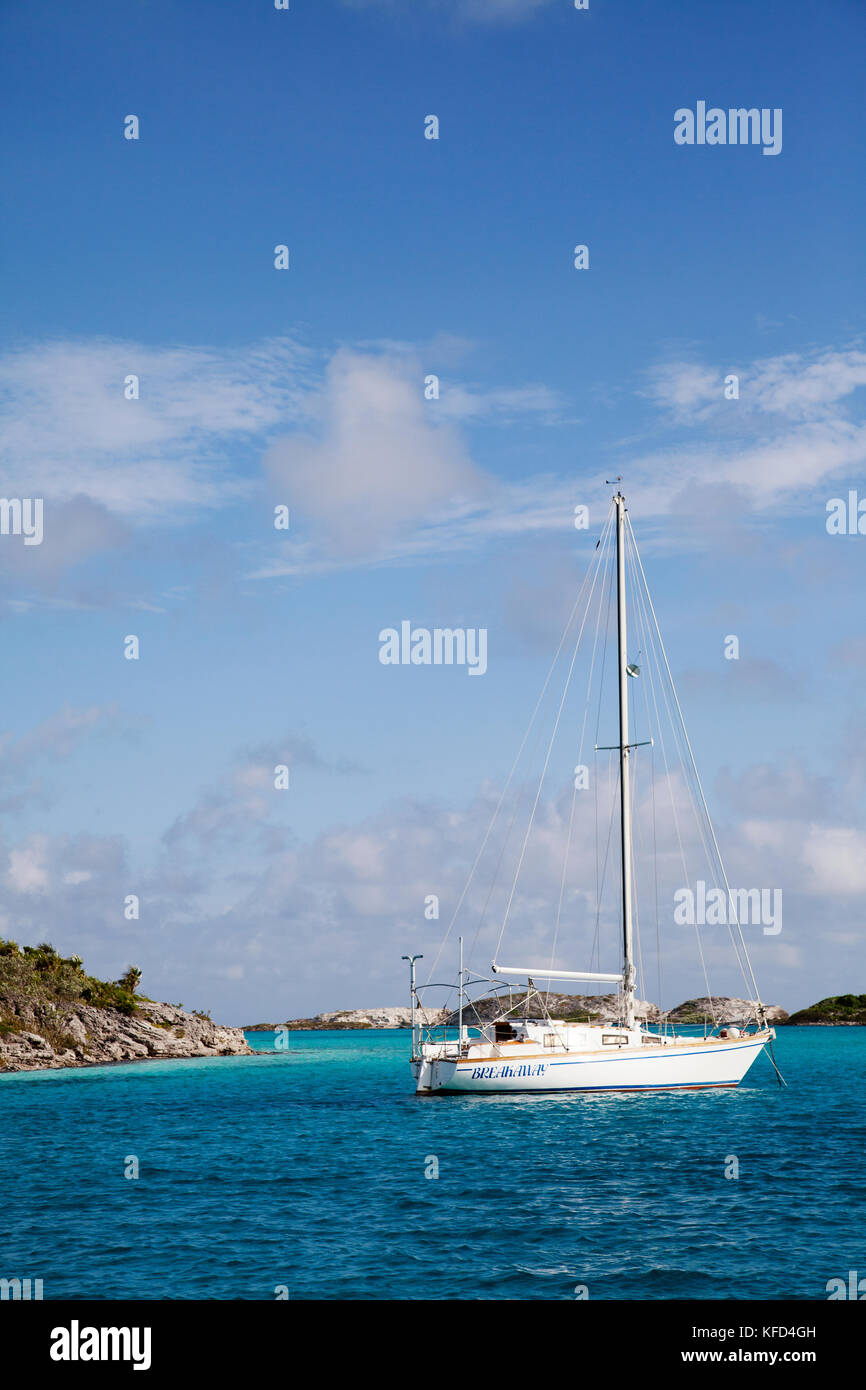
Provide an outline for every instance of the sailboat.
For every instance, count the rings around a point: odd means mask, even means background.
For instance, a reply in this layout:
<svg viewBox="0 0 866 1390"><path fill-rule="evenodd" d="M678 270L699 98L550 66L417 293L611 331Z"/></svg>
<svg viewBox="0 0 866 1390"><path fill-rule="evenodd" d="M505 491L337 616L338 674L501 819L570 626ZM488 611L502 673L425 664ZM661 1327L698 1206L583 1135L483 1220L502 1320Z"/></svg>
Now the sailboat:
<svg viewBox="0 0 866 1390"><path fill-rule="evenodd" d="M558 969L553 966L514 966L492 961L492 981L464 969L461 936L457 989L456 1028L430 1026L421 1008L422 987L416 986L416 956L409 957L412 1016L411 1070L418 1095L544 1092L682 1090L737 1087L764 1048L771 1048L775 1033L766 1020L736 910L732 939L751 994L748 1016L734 1021L714 1018L702 1036L691 1035L665 1023L649 1024L636 1007L632 814L632 765L640 744L630 736L629 682L640 676L640 666L629 660L626 597L626 542L635 583L643 582L644 614L650 611L672 690L673 683L622 491L617 489L605 527L608 551L615 533L616 610L619 738L616 744L603 746L618 760L621 968L611 971ZM548 1001L551 980L616 986L617 1012L614 1023L551 1016ZM728 899L733 901L683 721L682 730L711 836ZM470 985L478 983L495 985L486 1012L470 996ZM500 994L503 979L526 981L519 996ZM541 977L548 982L547 993L535 985ZM675 708L682 723L679 702L674 691ZM515 893L512 887L506 917Z"/></svg>

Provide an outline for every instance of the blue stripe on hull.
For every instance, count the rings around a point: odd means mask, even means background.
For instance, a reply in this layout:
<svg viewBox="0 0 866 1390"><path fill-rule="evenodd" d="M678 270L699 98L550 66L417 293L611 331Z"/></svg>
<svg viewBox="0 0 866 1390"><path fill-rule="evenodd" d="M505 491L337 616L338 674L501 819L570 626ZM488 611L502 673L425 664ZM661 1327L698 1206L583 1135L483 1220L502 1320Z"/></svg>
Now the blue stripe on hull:
<svg viewBox="0 0 866 1390"><path fill-rule="evenodd" d="M544 1088L538 1087L522 1088L520 1094L553 1093L568 1091L639 1091L657 1089L707 1089L735 1087L740 1084L739 1080L725 1082L701 1083L652 1083L645 1085L568 1086ZM470 1091L466 1088L458 1087L453 1088L445 1086L436 1088L431 1094L439 1093L456 1094L482 1094L505 1093L513 1088L505 1088L498 1092L482 1089Z"/></svg>
<svg viewBox="0 0 866 1390"><path fill-rule="evenodd" d="M644 1091L659 1089L708 1089L731 1088L741 1084L742 1077L734 1080L702 1083L649 1083L634 1085L620 1084L598 1085L566 1085L554 1087L525 1087L514 1086L494 1087L479 1087L439 1086L424 1094L505 1094L517 1092L524 1094L536 1093L545 1094L568 1092ZM551 1061L547 1064L551 1067L577 1067L602 1064L614 1066L618 1063L649 1060L671 1060L673 1054L660 1051L640 1054L640 1058L621 1054L589 1063L583 1060ZM725 1048L726 1052L745 1050L762 1050L766 1040L758 1041L744 1041ZM463 1062L457 1065L457 1075L466 1075L475 1064ZM702 1049L692 1052L677 1052L677 1057L709 1055ZM529 1078L514 1077L515 1082ZM489 1078L497 1081L502 1078Z"/></svg>
<svg viewBox="0 0 866 1390"><path fill-rule="evenodd" d="M590 1063L583 1059L577 1059L561 1061L550 1061L545 1064L551 1067L597 1065L615 1065L621 1062L660 1060L670 1061L673 1055L677 1058L712 1055L702 1050L684 1052L677 1050L676 1053L667 1052L662 1049L658 1051L640 1052L638 1056L623 1049L617 1055L594 1059ZM726 1053L735 1051L760 1048L766 1045L764 1041L737 1044L723 1048ZM471 1062L460 1062L457 1069L464 1072L474 1068L479 1064Z"/></svg>

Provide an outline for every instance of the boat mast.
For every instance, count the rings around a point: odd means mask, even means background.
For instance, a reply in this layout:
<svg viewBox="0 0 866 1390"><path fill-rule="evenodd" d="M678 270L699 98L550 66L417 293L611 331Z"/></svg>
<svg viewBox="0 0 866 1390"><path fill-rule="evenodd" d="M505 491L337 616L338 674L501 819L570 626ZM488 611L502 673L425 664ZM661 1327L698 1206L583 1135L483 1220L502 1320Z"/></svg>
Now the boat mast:
<svg viewBox="0 0 866 1390"><path fill-rule="evenodd" d="M625 499L619 491L613 499L616 510L617 603L618 629L619 718L622 879L623 957L623 985L624 1021L626 1028L631 1029L635 1026L633 941L632 920L632 845L630 788L627 645L625 574Z"/></svg>
<svg viewBox="0 0 866 1390"><path fill-rule="evenodd" d="M409 962L410 970L410 996L411 1018L412 1058L414 1059L416 1055L416 994L415 971L415 962L423 957L423 953L410 956L403 955L402 959Z"/></svg>

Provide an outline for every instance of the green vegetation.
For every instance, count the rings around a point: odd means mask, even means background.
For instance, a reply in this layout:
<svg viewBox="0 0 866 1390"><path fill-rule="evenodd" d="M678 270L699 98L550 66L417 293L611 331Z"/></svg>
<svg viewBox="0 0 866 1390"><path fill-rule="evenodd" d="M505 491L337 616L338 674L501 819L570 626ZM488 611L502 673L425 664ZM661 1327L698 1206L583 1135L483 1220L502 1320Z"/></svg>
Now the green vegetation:
<svg viewBox="0 0 866 1390"><path fill-rule="evenodd" d="M142 973L136 966L130 966L119 981L107 982L85 974L80 956L62 957L49 943L20 947L15 941L0 939L0 1030L7 1033L21 1030L20 1015L24 1012L49 1019L57 1007L88 1004L98 1008L113 1008L126 1015L134 1014L137 1008L136 989Z"/></svg>
<svg viewBox="0 0 866 1390"><path fill-rule="evenodd" d="M141 970L135 966L129 966L117 983L121 989L134 996L141 979Z"/></svg>
<svg viewBox="0 0 866 1390"><path fill-rule="evenodd" d="M843 994L845 995L828 997L809 1007L793 1014L787 1022L791 1025L815 1023L822 1024L853 1024L866 1025L866 995Z"/></svg>

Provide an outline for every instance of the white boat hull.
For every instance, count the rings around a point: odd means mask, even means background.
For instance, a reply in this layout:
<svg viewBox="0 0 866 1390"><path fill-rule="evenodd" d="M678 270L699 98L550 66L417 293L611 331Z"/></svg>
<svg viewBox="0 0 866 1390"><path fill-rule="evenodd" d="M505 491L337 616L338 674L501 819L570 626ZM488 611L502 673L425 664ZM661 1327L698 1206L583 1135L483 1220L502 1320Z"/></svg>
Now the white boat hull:
<svg viewBox="0 0 866 1390"><path fill-rule="evenodd" d="M768 1030L734 1039L678 1039L663 1046L631 1047L605 1051L561 1052L545 1055L505 1055L472 1059L441 1056L412 1062L418 1094L555 1092L560 1091L618 1091L733 1087L739 1084L765 1044L771 1040L773 1033Z"/></svg>

